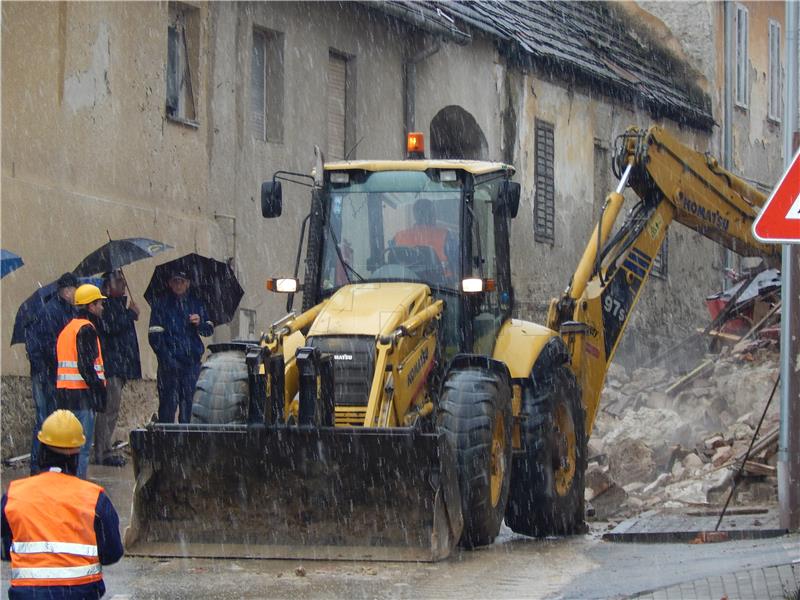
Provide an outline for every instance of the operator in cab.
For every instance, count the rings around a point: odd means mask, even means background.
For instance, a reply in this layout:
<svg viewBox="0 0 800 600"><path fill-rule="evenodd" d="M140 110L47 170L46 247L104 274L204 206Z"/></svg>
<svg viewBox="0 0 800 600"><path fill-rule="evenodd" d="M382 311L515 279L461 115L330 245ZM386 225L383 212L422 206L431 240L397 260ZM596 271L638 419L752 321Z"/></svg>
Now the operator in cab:
<svg viewBox="0 0 800 600"><path fill-rule="evenodd" d="M453 276L453 266L458 264L458 240L451 234L450 230L437 224L435 206L429 198L419 198L413 206L414 225L397 233L394 237L390 245L397 247L427 247L432 248L442 266L446 278L450 280Z"/></svg>

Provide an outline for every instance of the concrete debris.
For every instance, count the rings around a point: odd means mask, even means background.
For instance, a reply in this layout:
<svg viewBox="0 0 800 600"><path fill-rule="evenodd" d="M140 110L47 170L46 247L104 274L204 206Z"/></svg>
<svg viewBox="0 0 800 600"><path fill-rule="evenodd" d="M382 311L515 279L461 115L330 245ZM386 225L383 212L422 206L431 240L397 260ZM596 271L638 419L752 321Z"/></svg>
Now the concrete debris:
<svg viewBox="0 0 800 600"><path fill-rule="evenodd" d="M623 485L636 481L651 481L657 473L652 449L641 439L624 438L613 441L608 453L609 473L614 482Z"/></svg>
<svg viewBox="0 0 800 600"><path fill-rule="evenodd" d="M778 352L775 343L735 354L728 344L719 355L707 355L699 361L709 365L680 385L673 395L665 393L687 374L672 374L665 368L640 368L631 371L615 364L609 371L589 448L590 463L586 479L586 497L594 507L596 519L624 518L651 508L698 506L721 507L727 498L778 374ZM775 459L779 403L772 402L733 498L733 505L776 503Z"/></svg>

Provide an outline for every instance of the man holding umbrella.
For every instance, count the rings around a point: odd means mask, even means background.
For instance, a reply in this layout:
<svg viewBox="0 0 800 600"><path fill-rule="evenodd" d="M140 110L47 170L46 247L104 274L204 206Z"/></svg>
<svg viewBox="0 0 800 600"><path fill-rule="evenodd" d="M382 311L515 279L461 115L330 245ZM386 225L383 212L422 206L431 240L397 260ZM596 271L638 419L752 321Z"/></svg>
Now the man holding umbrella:
<svg viewBox="0 0 800 600"><path fill-rule="evenodd" d="M76 289L79 284L77 277L71 273L65 273L56 281L57 293L45 304L39 317L25 328L25 345L31 368L32 395L35 408L35 424L33 430L30 471L32 476L39 472L39 444L37 434L48 415L55 410L56 380L56 339L65 325L71 321L75 313L73 302Z"/></svg>
<svg viewBox="0 0 800 600"><path fill-rule="evenodd" d="M128 381L141 378L140 354L135 324L139 317L139 308L132 299L128 305L128 299L125 295L126 283L121 270L116 270L104 274L102 291L107 297L98 331L103 352L107 394L107 404L105 412L97 414L95 425L94 463L103 465L121 467L126 464L123 456L113 454L111 446L120 408L123 388Z"/></svg>
<svg viewBox="0 0 800 600"><path fill-rule="evenodd" d="M186 423L190 421L193 394L200 370L201 359L205 348L200 336L211 336L214 328L205 305L198 297L190 293L191 281L187 271L177 267L171 270L168 281L169 291L153 299L149 330L149 341L158 358L157 383L159 398L158 421L169 423L175 422L176 409L179 414L179 423Z"/></svg>

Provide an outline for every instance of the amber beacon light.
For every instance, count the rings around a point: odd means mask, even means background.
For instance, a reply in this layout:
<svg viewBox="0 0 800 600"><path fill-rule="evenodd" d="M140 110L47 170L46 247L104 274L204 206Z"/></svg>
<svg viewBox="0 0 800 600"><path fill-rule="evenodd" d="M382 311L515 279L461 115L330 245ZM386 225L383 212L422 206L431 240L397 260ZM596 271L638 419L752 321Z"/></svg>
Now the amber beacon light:
<svg viewBox="0 0 800 600"><path fill-rule="evenodd" d="M424 135L420 132L411 132L407 134L407 157L411 159L424 159Z"/></svg>

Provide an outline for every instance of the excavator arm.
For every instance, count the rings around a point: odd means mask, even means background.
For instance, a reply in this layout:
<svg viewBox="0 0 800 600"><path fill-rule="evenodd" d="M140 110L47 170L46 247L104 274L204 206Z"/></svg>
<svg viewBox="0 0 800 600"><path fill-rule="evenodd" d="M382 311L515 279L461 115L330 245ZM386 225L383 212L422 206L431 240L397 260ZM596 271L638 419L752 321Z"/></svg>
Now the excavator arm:
<svg viewBox="0 0 800 600"><path fill-rule="evenodd" d="M719 166L714 157L691 150L659 126L645 130L632 127L618 139L614 168L620 179L617 189L607 196L600 218L569 285L560 298L551 301L547 326L561 334L570 350L572 367L581 385L586 416L586 432L592 430L606 373L634 307L651 272L656 255L672 222L677 221L740 255L763 257L769 264L779 261L779 247L756 242L751 233L752 223L767 197ZM623 191L628 184L641 199L629 212L620 228L613 231L624 202Z"/></svg>

